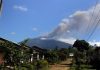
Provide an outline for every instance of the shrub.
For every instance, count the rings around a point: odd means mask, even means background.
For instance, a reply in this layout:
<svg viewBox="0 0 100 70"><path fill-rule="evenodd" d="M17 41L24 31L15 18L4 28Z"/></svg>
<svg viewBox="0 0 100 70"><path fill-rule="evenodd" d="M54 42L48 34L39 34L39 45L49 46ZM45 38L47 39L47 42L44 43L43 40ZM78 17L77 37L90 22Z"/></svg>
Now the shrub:
<svg viewBox="0 0 100 70"><path fill-rule="evenodd" d="M19 66L15 66L15 70L36 70L35 67L35 65L33 64L28 64L24 63L26 64L22 64Z"/></svg>
<svg viewBox="0 0 100 70"><path fill-rule="evenodd" d="M39 60L38 62L37 60L37 65L36 65L39 70L48 70L48 62L45 60Z"/></svg>
<svg viewBox="0 0 100 70"><path fill-rule="evenodd" d="M23 67L21 67L21 70L27 70L27 68Z"/></svg>
<svg viewBox="0 0 100 70"><path fill-rule="evenodd" d="M36 65L30 64L27 66L29 67L28 70L35 70L35 66Z"/></svg>

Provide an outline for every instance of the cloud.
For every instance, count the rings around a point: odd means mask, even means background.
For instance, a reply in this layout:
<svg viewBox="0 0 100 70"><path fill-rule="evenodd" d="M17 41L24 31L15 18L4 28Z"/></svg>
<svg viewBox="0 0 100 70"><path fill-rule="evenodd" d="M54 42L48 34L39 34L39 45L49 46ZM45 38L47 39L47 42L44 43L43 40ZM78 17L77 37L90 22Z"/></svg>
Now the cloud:
<svg viewBox="0 0 100 70"><path fill-rule="evenodd" d="M28 8L20 5L15 5L12 7L16 10L23 11L23 12L27 12L28 10Z"/></svg>
<svg viewBox="0 0 100 70"><path fill-rule="evenodd" d="M38 29L36 28L32 28L32 31L38 31Z"/></svg>
<svg viewBox="0 0 100 70"><path fill-rule="evenodd" d="M14 35L16 34L16 32L12 32L9 34Z"/></svg>
<svg viewBox="0 0 100 70"><path fill-rule="evenodd" d="M46 40L48 38L39 38L42 40Z"/></svg>
<svg viewBox="0 0 100 70"><path fill-rule="evenodd" d="M59 40L60 41L72 44L75 44L73 43L77 40L76 39L72 38L66 38L68 39L61 38L57 40Z"/></svg>
<svg viewBox="0 0 100 70"><path fill-rule="evenodd" d="M91 21L91 16L93 13L94 6L89 9L85 11L80 11L82 10L77 11L71 15L67 18L62 19L61 23L59 24L57 28L56 28L46 36L48 38L59 39L57 40L66 41L64 42L69 41L71 43L72 43L71 40L74 41L76 39L84 39L84 36L87 35L88 37L88 33L90 33L93 29L96 24L94 24L99 20L97 19L96 18L98 15L100 18L100 14L98 14L98 13L100 9L100 4L99 4L95 6L97 7L96 8L93 17L92 15L93 18ZM93 19L96 19L95 22ZM90 23L90 22L94 22L94 23Z"/></svg>
<svg viewBox="0 0 100 70"><path fill-rule="evenodd" d="M100 46L100 41L99 41L94 40L89 42L92 46L97 45L95 46Z"/></svg>
<svg viewBox="0 0 100 70"><path fill-rule="evenodd" d="M67 38L71 37L76 38L80 37L80 36L85 34L87 27L88 26L90 17L88 11L78 11L76 12L70 16L68 17L70 18L67 18L63 19L59 25L53 32L48 35L49 37L53 37L56 38L54 37L58 38L61 37L59 38L63 37L61 38Z"/></svg>
<svg viewBox="0 0 100 70"><path fill-rule="evenodd" d="M68 31L67 29L67 33L70 33L69 29Z"/></svg>

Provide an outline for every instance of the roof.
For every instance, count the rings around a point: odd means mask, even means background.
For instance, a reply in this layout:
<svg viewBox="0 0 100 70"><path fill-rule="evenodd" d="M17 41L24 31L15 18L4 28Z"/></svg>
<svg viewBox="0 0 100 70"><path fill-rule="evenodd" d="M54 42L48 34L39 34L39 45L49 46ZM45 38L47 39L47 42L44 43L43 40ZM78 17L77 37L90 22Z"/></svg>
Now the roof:
<svg viewBox="0 0 100 70"><path fill-rule="evenodd" d="M0 41L2 41L1 44L3 42L7 44L8 45L3 44L1 45L0 43L0 46L4 46L8 48L13 48L19 49L21 46L13 42L7 40L3 38L0 38ZM13 46L14 47L12 47L12 46Z"/></svg>
<svg viewBox="0 0 100 70"><path fill-rule="evenodd" d="M34 46L31 48L39 52L43 53L47 52L47 50L36 46Z"/></svg>

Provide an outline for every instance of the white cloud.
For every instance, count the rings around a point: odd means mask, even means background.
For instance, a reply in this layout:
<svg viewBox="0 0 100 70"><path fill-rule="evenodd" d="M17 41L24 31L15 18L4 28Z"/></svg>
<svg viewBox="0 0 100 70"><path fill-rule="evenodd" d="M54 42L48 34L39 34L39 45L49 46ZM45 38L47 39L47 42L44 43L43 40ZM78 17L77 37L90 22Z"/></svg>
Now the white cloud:
<svg viewBox="0 0 100 70"><path fill-rule="evenodd" d="M44 37L40 38L42 40L46 40L48 38L42 38Z"/></svg>
<svg viewBox="0 0 100 70"><path fill-rule="evenodd" d="M38 31L38 29L36 28L32 28L32 31Z"/></svg>
<svg viewBox="0 0 100 70"><path fill-rule="evenodd" d="M89 42L93 47L95 45L100 46L100 41L99 41L94 40Z"/></svg>
<svg viewBox="0 0 100 70"><path fill-rule="evenodd" d="M23 12L27 12L28 10L28 8L20 5L15 5L12 7L16 10L23 11Z"/></svg>
<svg viewBox="0 0 100 70"><path fill-rule="evenodd" d="M67 30L68 33L71 33L69 32L71 31Z"/></svg>
<svg viewBox="0 0 100 70"><path fill-rule="evenodd" d="M12 32L9 34L14 35L16 34L16 32Z"/></svg>
<svg viewBox="0 0 100 70"><path fill-rule="evenodd" d="M76 39L72 38L65 39L63 38L59 38L61 39L57 39L60 41L72 44L75 44L73 43L77 40Z"/></svg>

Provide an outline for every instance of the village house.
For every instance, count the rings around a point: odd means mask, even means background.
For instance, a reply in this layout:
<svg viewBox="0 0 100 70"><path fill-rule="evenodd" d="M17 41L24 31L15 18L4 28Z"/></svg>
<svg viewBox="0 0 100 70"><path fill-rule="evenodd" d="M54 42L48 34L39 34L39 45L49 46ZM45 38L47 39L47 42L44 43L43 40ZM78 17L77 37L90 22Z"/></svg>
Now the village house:
<svg viewBox="0 0 100 70"><path fill-rule="evenodd" d="M47 50L41 48L36 46L33 46L32 49L33 50L32 57L32 61L37 60L44 60L45 59L45 55L47 51Z"/></svg>
<svg viewBox="0 0 100 70"><path fill-rule="evenodd" d="M11 63L12 59L12 55L11 57L13 51L15 51L13 49L19 50L20 46L20 45L17 44L2 38L0 38L0 64L3 64L5 62L6 64L7 60L5 59L9 59ZM9 55L8 56L8 54L9 54Z"/></svg>
<svg viewBox="0 0 100 70"><path fill-rule="evenodd" d="M0 65L4 63L4 61L6 53L8 53L7 50L8 49L2 46L0 46ZM6 51L6 52L5 53L5 51Z"/></svg>
<svg viewBox="0 0 100 70"><path fill-rule="evenodd" d="M9 52L10 54L10 56L8 57L11 61L12 62L13 62L13 58L14 60L12 53L16 52L13 50L17 50L22 52L19 54L23 55L25 51L28 51L26 50L31 51L29 50L33 51L29 53L31 54L27 55L30 56L29 59L30 62L34 62L36 60L44 60L45 58L45 56L46 50L38 47L36 46L30 47L23 45L19 45L17 44L2 38L0 38L0 64L4 64L2 63L7 62L5 59L4 60L5 54ZM22 63L23 63L23 60L18 61Z"/></svg>

